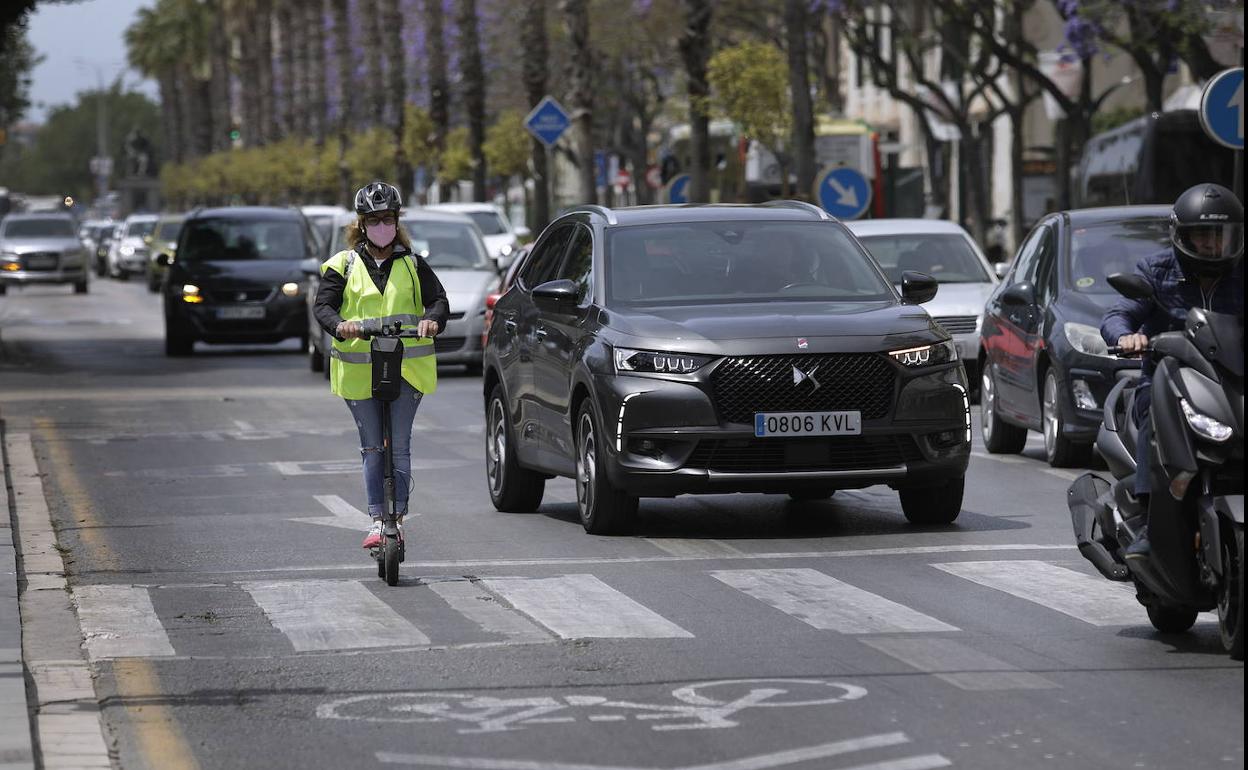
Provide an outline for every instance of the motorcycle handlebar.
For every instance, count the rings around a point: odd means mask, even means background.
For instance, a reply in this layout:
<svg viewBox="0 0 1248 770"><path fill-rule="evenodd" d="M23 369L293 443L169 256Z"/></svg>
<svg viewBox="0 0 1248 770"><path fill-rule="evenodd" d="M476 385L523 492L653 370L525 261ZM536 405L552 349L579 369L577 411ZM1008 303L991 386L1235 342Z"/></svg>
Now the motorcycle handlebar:
<svg viewBox="0 0 1248 770"><path fill-rule="evenodd" d="M1124 358L1136 358L1152 352L1152 345L1151 342L1143 351L1125 352L1120 345L1108 346L1107 351L1107 355Z"/></svg>

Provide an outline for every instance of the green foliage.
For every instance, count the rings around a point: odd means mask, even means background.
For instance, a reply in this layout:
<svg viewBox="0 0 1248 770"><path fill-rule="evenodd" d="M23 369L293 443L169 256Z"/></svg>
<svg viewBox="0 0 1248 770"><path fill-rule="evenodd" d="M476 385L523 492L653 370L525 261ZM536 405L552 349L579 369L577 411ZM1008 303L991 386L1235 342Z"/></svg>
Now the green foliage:
<svg viewBox="0 0 1248 770"><path fill-rule="evenodd" d="M4 132L20 120L30 105L29 96L32 70L43 57L36 54L26 37L24 25L14 24L0 31L0 102L0 132Z"/></svg>
<svg viewBox="0 0 1248 770"><path fill-rule="evenodd" d="M121 91L115 84L110 90L81 92L77 105L54 108L37 134L32 145L21 150L10 148L0 159L0 179L5 179L5 186L32 194L69 195L84 199L91 197L94 184L88 162L97 152L97 111L102 100L107 110L108 153L115 159L116 174L121 172L124 138L135 126L157 145L160 134L160 108L140 92ZM156 158L161 157L157 147Z"/></svg>
<svg viewBox="0 0 1248 770"><path fill-rule="evenodd" d="M487 129L485 142L483 148L485 158L492 173L504 177L528 175L528 165L532 150L532 143L530 135L524 125L524 116L518 110L507 110L500 114L497 121Z"/></svg>
<svg viewBox="0 0 1248 770"><path fill-rule="evenodd" d="M436 128L429 113L413 104L406 104L405 111L404 135L403 139L404 149L407 160L414 166L428 166L433 164L437 158L436 139Z"/></svg>
<svg viewBox="0 0 1248 770"><path fill-rule="evenodd" d="M741 127L742 132L776 152L782 148L791 130L792 112L788 86L788 72L784 54L774 45L747 41L716 52L709 61L708 77L712 90L711 103Z"/></svg>
<svg viewBox="0 0 1248 770"><path fill-rule="evenodd" d="M472 177L473 161L470 145L469 132L467 127L459 127L449 132L446 138L446 146L441 158L437 174L438 182L445 184Z"/></svg>
<svg viewBox="0 0 1248 770"><path fill-rule="evenodd" d="M1091 131L1093 135L1115 128L1143 115L1145 111L1143 107L1121 107L1111 110L1100 110L1093 117L1091 123Z"/></svg>

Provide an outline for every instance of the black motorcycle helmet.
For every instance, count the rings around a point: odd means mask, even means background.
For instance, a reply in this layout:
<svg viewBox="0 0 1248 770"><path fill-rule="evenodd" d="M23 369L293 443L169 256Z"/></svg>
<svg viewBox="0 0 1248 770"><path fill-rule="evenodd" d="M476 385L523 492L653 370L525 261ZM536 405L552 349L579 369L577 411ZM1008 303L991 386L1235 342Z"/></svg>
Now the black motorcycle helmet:
<svg viewBox="0 0 1248 770"><path fill-rule="evenodd" d="M1177 258L1185 274L1194 277L1216 277L1230 273L1243 254L1244 208L1231 190L1216 184L1206 183L1189 188L1175 201L1170 222L1170 237Z"/></svg>
<svg viewBox="0 0 1248 770"><path fill-rule="evenodd" d="M377 180L359 189L355 195L354 206L356 213L361 216L378 212L392 210L397 212L401 207L401 196L399 191L395 186Z"/></svg>

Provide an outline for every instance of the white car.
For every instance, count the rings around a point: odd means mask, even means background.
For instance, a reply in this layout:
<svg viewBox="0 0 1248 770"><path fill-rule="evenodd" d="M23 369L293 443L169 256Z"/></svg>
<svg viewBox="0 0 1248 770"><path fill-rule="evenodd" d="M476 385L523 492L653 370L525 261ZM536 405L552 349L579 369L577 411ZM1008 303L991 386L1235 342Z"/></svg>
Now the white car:
<svg viewBox="0 0 1248 770"><path fill-rule="evenodd" d="M108 257L108 272L110 277L127 280L131 274L147 274L149 267L149 246L145 239L153 233L160 216L155 214L134 214L125 219L111 245Z"/></svg>
<svg viewBox="0 0 1248 770"><path fill-rule="evenodd" d="M449 211L465 215L472 219L482 233L487 249L491 257L498 261L500 268L504 269L509 266L520 245L520 240L531 235L527 227L514 227L500 206L494 204L470 202L471 203L449 203L426 206L427 210Z"/></svg>
<svg viewBox="0 0 1248 770"><path fill-rule="evenodd" d="M301 211L311 226L320 244L327 250L333 239L333 230L335 223L345 217L349 222L351 212L342 206L316 205L307 205L301 207Z"/></svg>
<svg viewBox="0 0 1248 770"><path fill-rule="evenodd" d="M899 286L902 273L908 270L927 273L941 284L937 296L922 307L953 337L971 383L979 383L977 368L980 332L985 304L999 281L993 266L969 234L955 222L929 219L872 219L844 223L880 264L891 281Z"/></svg>

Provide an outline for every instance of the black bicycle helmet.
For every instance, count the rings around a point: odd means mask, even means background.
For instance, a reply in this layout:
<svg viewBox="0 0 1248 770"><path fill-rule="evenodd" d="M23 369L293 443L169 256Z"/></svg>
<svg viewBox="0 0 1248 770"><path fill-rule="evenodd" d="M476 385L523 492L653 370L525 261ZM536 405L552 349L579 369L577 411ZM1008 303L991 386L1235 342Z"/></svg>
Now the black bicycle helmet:
<svg viewBox="0 0 1248 770"><path fill-rule="evenodd" d="M354 206L356 213L362 216L372 213L389 210L398 211L401 206L401 196L399 191L395 186L377 180L359 189L355 195Z"/></svg>
<svg viewBox="0 0 1248 770"><path fill-rule="evenodd" d="M1186 274L1194 276L1213 277L1229 273L1243 254L1244 208L1231 190L1216 184L1206 183L1189 188L1175 201L1170 222L1170 235L1177 259Z"/></svg>

